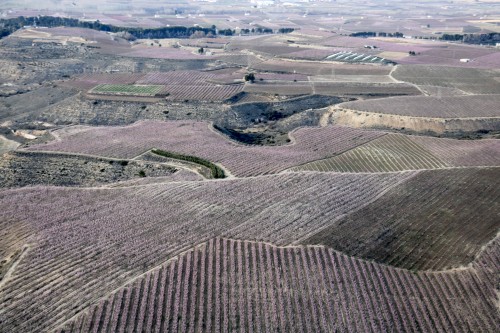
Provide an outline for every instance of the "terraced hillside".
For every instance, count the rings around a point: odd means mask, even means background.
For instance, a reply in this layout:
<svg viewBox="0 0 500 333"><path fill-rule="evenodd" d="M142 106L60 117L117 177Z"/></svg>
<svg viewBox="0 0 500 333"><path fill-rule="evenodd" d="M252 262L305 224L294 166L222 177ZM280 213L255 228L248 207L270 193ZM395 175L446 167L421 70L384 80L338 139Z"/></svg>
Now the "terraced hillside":
<svg viewBox="0 0 500 333"><path fill-rule="evenodd" d="M450 331L459 332L476 331L493 331L499 318L495 303L496 296L492 289L484 287L494 275L485 267L499 267L487 256L479 258L483 266L478 277L475 268L439 273L414 273L352 258L326 248L318 247L276 247L266 243L257 243L217 238L201 245L164 264L102 300L88 311L67 323L57 332L95 332L136 331L200 332L241 330L247 332L262 331L308 332L347 331L380 332L385 331ZM498 251L498 244L492 244L492 249Z"/></svg>

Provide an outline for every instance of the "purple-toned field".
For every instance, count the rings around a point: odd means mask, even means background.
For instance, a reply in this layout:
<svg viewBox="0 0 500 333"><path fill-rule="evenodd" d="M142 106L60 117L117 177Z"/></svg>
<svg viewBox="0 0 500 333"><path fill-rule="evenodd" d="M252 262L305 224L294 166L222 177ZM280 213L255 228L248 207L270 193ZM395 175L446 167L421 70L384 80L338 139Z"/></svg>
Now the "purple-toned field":
<svg viewBox="0 0 500 333"><path fill-rule="evenodd" d="M0 30L11 34L0 39L0 138L17 144L0 147L0 209L0 333L229 332L249 333L470 332L498 333L500 315L500 48L439 39L446 34L491 42L500 29L495 20L500 8L493 0L431 0L400 3L375 0L323 1L99 0L22 0L21 4L8 0L0 3ZM405 37L352 37L372 31ZM91 25L107 31L43 25ZM32 10L49 2L58 9ZM42 17L74 18L70 21Z"/></svg>
<svg viewBox="0 0 500 333"><path fill-rule="evenodd" d="M164 85L164 90L170 100L184 101L185 100L208 101L222 101L231 97L243 90L243 84L218 84L220 80L228 83L232 83L236 77L233 69L231 73L214 73L210 71L201 71L188 70L184 71L156 72L151 73L125 74L116 73L112 74L86 74L75 78L66 84L82 90L88 90L102 84L126 84L149 85Z"/></svg>
<svg viewBox="0 0 500 333"><path fill-rule="evenodd" d="M122 56L135 57L151 58L168 59L177 59L181 60L194 59L207 59L207 57L202 55L196 54L186 50L182 49L164 47L152 46L144 47L146 46L140 46L142 47L137 47L130 51L121 54Z"/></svg>
<svg viewBox="0 0 500 333"><path fill-rule="evenodd" d="M500 141L495 139L471 140L467 140L439 139L421 136L413 136L411 139L442 160L451 165L456 166L500 166Z"/></svg>
<svg viewBox="0 0 500 333"><path fill-rule="evenodd" d="M229 328L246 332L325 332L346 331L359 332L408 331L444 331L465 332L470 330L493 331L499 319L494 300L496 296L492 288L484 288L494 276L487 268L496 268L498 264L486 255L480 259L485 268L479 268L480 278L473 267L454 272L416 274L351 258L326 248L316 247L277 247L267 244L217 238L199 246L164 264L102 300L86 313L69 322L60 332L111 332L115 331L218 332ZM498 243L490 247L498 249Z"/></svg>
<svg viewBox="0 0 500 333"><path fill-rule="evenodd" d="M198 156L223 165L233 174L241 177L275 173L295 165L336 155L385 134L381 132L359 130L337 126L333 126L321 128L311 127L301 128L291 133L295 143L283 146L273 147L244 146L231 141L213 130L209 124L202 122L179 121L175 122L158 122L146 121L123 127L91 128L80 130L73 135L62 134L61 141L57 141L43 145L33 146L32 150L47 150L73 152L121 158L132 158L154 148L189 155Z"/></svg>
<svg viewBox="0 0 500 333"><path fill-rule="evenodd" d="M46 187L27 188L0 192L0 256L25 249L12 275L2 286L2 319L0 331L20 332L45 331L53 329L133 278L159 265L190 247L217 236L263 241L285 245L306 237L365 203L372 201L387 189L411 177L414 173L358 175L308 173L278 175L231 180L182 182L111 189L77 189ZM35 310L44 306L44 311Z"/></svg>
<svg viewBox="0 0 500 333"><path fill-rule="evenodd" d="M340 104L339 107L352 110L370 112L418 117L443 118L459 118L500 117L500 95L476 95L472 96L435 97L425 96L419 96L397 97L374 100L348 102Z"/></svg>
<svg viewBox="0 0 500 333"><path fill-rule="evenodd" d="M334 64L309 62L303 61L297 61L272 59L266 61L253 64L251 67L257 70L264 71L282 72L289 73L298 73L308 75L328 75L332 74L347 75L387 75L391 72L392 66L368 65Z"/></svg>
<svg viewBox="0 0 500 333"><path fill-rule="evenodd" d="M500 82L494 78L498 76L498 71L470 68L463 68L455 66L451 67L443 66L407 65L399 65L391 76L399 80L413 83L418 85L437 86L459 89L471 94L500 94Z"/></svg>
<svg viewBox="0 0 500 333"><path fill-rule="evenodd" d="M416 56L411 56L397 60L400 64L411 64L434 65L448 66L468 68L474 68L497 69L500 62L500 52L495 50L487 49L483 49L476 47L465 46L460 48L456 47L433 48L422 52ZM470 59L470 62L461 62L460 59Z"/></svg>
<svg viewBox="0 0 500 333"><path fill-rule="evenodd" d="M348 50L345 48L338 48L320 49L316 49L312 48L310 49L300 49L300 50L288 53L281 56L284 57L294 59L317 60L321 60L334 53Z"/></svg>

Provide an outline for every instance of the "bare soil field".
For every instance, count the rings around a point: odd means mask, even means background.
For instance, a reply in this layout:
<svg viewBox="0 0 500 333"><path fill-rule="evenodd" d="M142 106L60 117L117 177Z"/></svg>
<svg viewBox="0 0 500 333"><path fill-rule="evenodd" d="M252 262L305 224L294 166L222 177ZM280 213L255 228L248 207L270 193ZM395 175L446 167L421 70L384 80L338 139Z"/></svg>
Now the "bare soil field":
<svg viewBox="0 0 500 333"><path fill-rule="evenodd" d="M324 244L347 254L403 268L419 270L439 270L466 265L471 262L480 251L482 246L496 235L499 227L498 210L500 192L498 186L500 168L474 168L422 171L408 181L392 188L385 195L356 212L337 222L308 239L304 244Z"/></svg>
<svg viewBox="0 0 500 333"><path fill-rule="evenodd" d="M414 134L432 136L445 136L454 138L477 139L490 136L494 137L498 135L499 122L497 117L441 118L435 118L368 112L331 107L329 113L325 114L324 121L326 123L360 128L384 130L409 134ZM391 101L383 101L387 104ZM430 110L426 112L435 112Z"/></svg>

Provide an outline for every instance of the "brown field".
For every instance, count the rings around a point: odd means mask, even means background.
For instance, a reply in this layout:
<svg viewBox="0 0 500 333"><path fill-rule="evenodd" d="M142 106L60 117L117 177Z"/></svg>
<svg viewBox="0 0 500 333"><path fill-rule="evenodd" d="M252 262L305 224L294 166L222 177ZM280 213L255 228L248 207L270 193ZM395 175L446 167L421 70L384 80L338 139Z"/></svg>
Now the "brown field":
<svg viewBox="0 0 500 333"><path fill-rule="evenodd" d="M472 261L479 252L482 246L496 235L500 226L498 217L500 168L471 168L467 169L433 170L420 172L408 181L392 188L385 195L343 219L322 230L303 242L303 244L322 244L347 254L403 268L419 270L439 270L466 265Z"/></svg>

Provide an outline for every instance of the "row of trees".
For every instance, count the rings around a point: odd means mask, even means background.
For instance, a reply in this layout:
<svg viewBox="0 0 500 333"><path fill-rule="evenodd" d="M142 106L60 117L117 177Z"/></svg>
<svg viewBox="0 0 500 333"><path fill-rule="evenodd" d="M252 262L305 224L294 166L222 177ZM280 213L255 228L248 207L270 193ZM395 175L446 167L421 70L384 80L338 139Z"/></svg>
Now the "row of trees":
<svg viewBox="0 0 500 333"><path fill-rule="evenodd" d="M500 33L490 33L486 34L444 34L439 37L417 37L419 38L437 40L437 39L445 41L458 41L470 44L496 45L496 43L500 43ZM369 31L367 32L359 32L351 33L350 36L355 37L395 37L400 38L404 36L403 33L397 32L393 33L377 32L373 32Z"/></svg>
<svg viewBox="0 0 500 333"><path fill-rule="evenodd" d="M444 40L448 40L461 41L465 43L472 44L496 45L496 43L500 43L500 33L490 33L486 34L464 34L462 35L458 34L452 35L444 34L441 39Z"/></svg>
<svg viewBox="0 0 500 333"><path fill-rule="evenodd" d="M404 36L403 33L397 32L392 33L380 32L354 32L356 33L351 33L350 36L355 37L378 37L376 36L383 37L394 37L401 38Z"/></svg>
<svg viewBox="0 0 500 333"><path fill-rule="evenodd" d="M61 26L86 28L96 30L116 33L119 32L124 32L128 33L136 38L145 39L180 38L187 38L199 36L213 36L217 35L230 36L235 34L235 30L227 29L223 29L217 30L215 24L208 28L198 27L188 27L182 26L151 28L129 27L121 27L102 23L98 20L93 22L87 21L81 21L77 19L47 16L33 17L21 17L0 20L0 38L7 36L19 29L26 26L60 27ZM255 33L259 34L268 33L275 33L272 29L261 27L250 29L241 29L242 33ZM293 31L293 28L279 28L276 33L288 33Z"/></svg>

